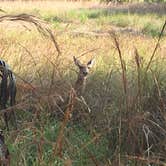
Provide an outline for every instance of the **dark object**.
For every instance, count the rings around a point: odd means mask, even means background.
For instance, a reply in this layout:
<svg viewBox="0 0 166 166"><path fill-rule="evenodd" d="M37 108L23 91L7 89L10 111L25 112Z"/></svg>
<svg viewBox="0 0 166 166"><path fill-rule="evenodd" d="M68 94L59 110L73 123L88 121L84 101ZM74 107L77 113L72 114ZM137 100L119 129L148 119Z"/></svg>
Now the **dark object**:
<svg viewBox="0 0 166 166"><path fill-rule="evenodd" d="M14 75L12 71L11 71L9 66L2 60L0 60L0 70L1 74L0 75L1 79L0 88L0 106L1 110L5 110L7 107L7 102L9 101L10 106L13 107L11 106L15 105L16 89L16 80ZM8 130L9 130L9 126L8 121L11 117L11 115L12 115L15 125L16 129L17 127L15 114L13 110L9 110L9 112L4 111L4 118L7 129Z"/></svg>
<svg viewBox="0 0 166 166"><path fill-rule="evenodd" d="M1 129L0 132L0 165L3 166L10 166L10 158L9 151L6 145L5 144L5 140Z"/></svg>

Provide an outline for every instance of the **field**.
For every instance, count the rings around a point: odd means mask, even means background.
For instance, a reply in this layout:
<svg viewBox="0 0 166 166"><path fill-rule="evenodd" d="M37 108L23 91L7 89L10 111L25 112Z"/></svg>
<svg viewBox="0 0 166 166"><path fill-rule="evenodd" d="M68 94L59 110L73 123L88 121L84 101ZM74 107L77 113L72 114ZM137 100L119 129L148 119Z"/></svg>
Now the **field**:
<svg viewBox="0 0 166 166"><path fill-rule="evenodd" d="M11 120L10 127L10 131L6 131L4 121L2 115L0 125L5 137L6 143L10 152L11 166L113 166L138 166L151 165L153 166L166 165L166 60L166 4L141 3L113 5L115 4L106 5L95 2L37 1L0 1L0 15L0 51L1 59L5 60L10 66L16 76L17 82L17 103L14 107L17 119L18 129L14 128ZM78 73L78 69L74 63L73 56L77 57L82 63L86 63L92 58L96 61L88 76L85 91L82 97L75 97L75 93L73 87L76 81ZM80 119L75 121L67 115L71 112L80 114ZM70 94L70 99L68 103L64 102ZM65 116L63 116L62 109L66 109ZM59 108L59 102L63 103L60 105L64 108Z"/></svg>

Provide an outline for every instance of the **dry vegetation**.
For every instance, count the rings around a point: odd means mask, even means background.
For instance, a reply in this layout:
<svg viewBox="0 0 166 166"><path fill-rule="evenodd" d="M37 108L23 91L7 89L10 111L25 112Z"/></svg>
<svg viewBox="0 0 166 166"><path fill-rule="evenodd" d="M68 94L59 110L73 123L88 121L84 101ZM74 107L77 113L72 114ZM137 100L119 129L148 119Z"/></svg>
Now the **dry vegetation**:
<svg viewBox="0 0 166 166"><path fill-rule="evenodd" d="M90 6L90 2L85 4L69 2L65 5L59 2L15 2L1 2L0 7L8 13L1 13L7 17L0 17L0 44L0 55L11 67L16 75L18 89L16 110L18 125L18 130L12 130L12 125L10 132L4 131L6 140L11 156L11 166L26 165L24 166L39 165L43 166L47 165L54 166L62 165L66 166L75 165L82 166L86 165L107 166L128 165L133 166L140 165L166 165L166 111L165 107L166 101L166 79L165 75L166 71L166 39L163 35L157 43L158 37L142 34L134 34L114 30L114 34L107 20L103 23L104 19L95 21L85 19L83 14L80 19L71 12L68 16L67 10L82 8L86 8ZM79 100L79 104L73 108L73 103L78 102L72 87L76 78L77 73L73 61L73 55L80 58L81 61L86 61L95 56L96 61L91 73L88 78L84 98ZM58 103L60 99L68 97L70 92L70 98L68 106L66 102L66 113L64 118L60 121L56 114L61 112ZM41 17L45 19L47 15L56 16L66 20L55 25L49 18L47 23L38 19ZM83 111L80 122L74 122L69 119L69 113L79 110ZM165 15L159 16L160 32L165 19ZM105 35L96 35L99 29L103 31ZM88 27L91 32L96 28L95 33L85 33ZM17 15L25 12L32 15ZM1 128L5 127L2 119ZM163 28L162 35L166 32ZM157 17L149 15L150 18Z"/></svg>

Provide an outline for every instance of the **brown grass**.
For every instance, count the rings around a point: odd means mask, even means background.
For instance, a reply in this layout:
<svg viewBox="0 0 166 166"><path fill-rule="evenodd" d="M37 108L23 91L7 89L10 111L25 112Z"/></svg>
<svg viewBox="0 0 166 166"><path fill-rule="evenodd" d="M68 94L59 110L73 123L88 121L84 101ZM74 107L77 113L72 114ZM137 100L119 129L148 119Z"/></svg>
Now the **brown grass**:
<svg viewBox="0 0 166 166"><path fill-rule="evenodd" d="M1 1L0 3L1 9L6 11L9 12L13 11L14 10L19 12L32 11L32 7L33 5L33 9L44 10L48 9L49 10L56 12L64 11L73 9L84 8L89 8L89 7L94 5L95 4L99 4L97 3L85 1L79 1L75 2L69 1L54 1L48 0L46 1L11 1Z"/></svg>
<svg viewBox="0 0 166 166"><path fill-rule="evenodd" d="M163 147L164 141L162 140L165 136L164 115L163 111L166 106L161 103L165 102L163 95L164 78L165 68L165 46L166 42L165 37L157 42L161 44L155 51L155 57L152 48L156 48L156 40L146 36L135 36L124 34L119 34L111 40L109 36L102 36L98 37L92 36L75 36L69 33L64 30L62 34L54 38L55 31L51 31L42 26L40 20L32 15L8 15L1 17L1 19L13 21L20 20L28 21L38 27L38 30L44 32L48 38L43 37L32 28L30 31L20 29L8 31L2 27L3 31L0 37L1 44L0 49L1 57L9 63L16 74L18 85L27 85L21 87L23 90L17 99L18 104L16 105L18 116L23 115L20 119L20 127L16 137L9 136L13 144L17 145L20 141L30 140L25 135L24 131L32 132L32 141L19 147L21 150L24 145L24 150L31 145L37 146L37 158L40 165L44 163L42 159L44 150L43 145L49 144L52 148L50 160L58 156L62 159L66 158L66 165L71 165L72 159L72 153L78 153L85 151L92 164L99 165L108 160L115 161L116 165L122 163L124 158L128 160L146 163L162 164L165 163L156 159L164 159L165 155ZM96 64L88 80L85 97L88 107L92 109L92 113L90 117L91 122L85 125L89 127L89 133L94 134L89 141L83 143L79 140L80 146L77 150L68 139L74 132L73 125L70 130L67 125L70 122L69 115L73 110L73 106L75 98L75 93L71 91L71 99L58 133L56 139L48 140L45 136L44 127L52 122L51 117L52 113L58 111L57 104L58 99L67 96L72 86L75 79L74 67L72 59L73 55L81 58L86 61L90 57L96 57ZM98 145L103 136L111 145L105 149L113 153L101 161L87 147L92 144ZM157 157L147 156L144 152L149 148L147 141L155 146L150 149ZM143 126L148 126L150 132L155 134L152 139L151 135L145 139L147 133L142 131ZM26 155L19 151L19 156L18 161L26 160ZM162 121L158 122L156 116L156 111L162 117ZM63 149L69 152L69 156L63 156ZM152 72L145 72L148 66L150 66ZM24 114L22 110L26 112L30 113L29 117ZM65 136L65 132L69 132L69 136ZM125 105L127 100L127 112ZM157 150L160 146L162 150ZM156 66L161 68L154 69ZM161 133L161 137L157 135ZM141 155L138 158L137 154Z"/></svg>

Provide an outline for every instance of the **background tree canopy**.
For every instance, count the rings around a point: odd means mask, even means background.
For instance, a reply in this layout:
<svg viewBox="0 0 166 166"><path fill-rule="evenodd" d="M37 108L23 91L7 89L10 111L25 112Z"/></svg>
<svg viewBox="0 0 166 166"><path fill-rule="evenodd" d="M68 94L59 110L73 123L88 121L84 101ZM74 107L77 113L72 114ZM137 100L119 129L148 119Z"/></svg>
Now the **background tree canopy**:
<svg viewBox="0 0 166 166"><path fill-rule="evenodd" d="M119 2L117 3L124 2L150 2L148 3L155 2L157 3L164 2L165 4L166 0L101 0L101 2L107 2L105 3L114 2Z"/></svg>

